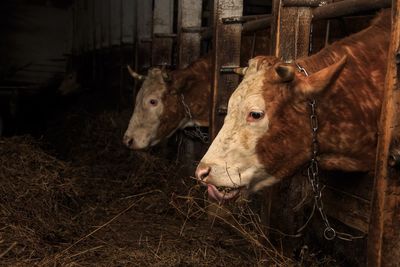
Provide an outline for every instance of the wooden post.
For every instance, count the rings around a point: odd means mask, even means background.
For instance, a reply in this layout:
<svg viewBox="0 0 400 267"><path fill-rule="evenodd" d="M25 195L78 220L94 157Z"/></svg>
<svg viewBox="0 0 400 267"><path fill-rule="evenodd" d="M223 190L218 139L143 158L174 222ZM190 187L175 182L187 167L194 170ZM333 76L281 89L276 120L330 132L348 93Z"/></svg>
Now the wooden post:
<svg viewBox="0 0 400 267"><path fill-rule="evenodd" d="M238 77L236 74L228 73L221 73L223 67L234 67L239 66L240 62L241 28L242 27L241 23L233 24L224 24L221 19L226 17L241 16L243 11L243 0L214 0L214 15L213 19L214 25L214 31L213 42L214 46L213 63L213 69L212 78L213 82L212 87L212 102L210 124L210 135L213 140L222 126L227 110L227 104L230 96L238 84Z"/></svg>
<svg viewBox="0 0 400 267"><path fill-rule="evenodd" d="M312 9L308 7L281 7L279 13L279 22L277 26L275 40L275 56L281 58L285 61L290 60L294 60L301 57L308 56L312 15Z"/></svg>
<svg viewBox="0 0 400 267"><path fill-rule="evenodd" d="M395 146L399 147L400 123L400 86L399 88L400 68L400 0L393 0L392 9L392 32L388 60L384 97L381 112L381 119L380 124L375 173L375 181L371 215L370 220L368 242L368 257L367 261L369 267L392 266L399 266L400 250L400 172L398 167L393 166L388 166L388 159L391 151Z"/></svg>
<svg viewBox="0 0 400 267"><path fill-rule="evenodd" d="M101 21L102 15L101 17L102 11L102 6L99 1L95 1L93 2L94 10L94 14L95 40L95 48L100 50L102 42L101 35L102 30L101 27Z"/></svg>
<svg viewBox="0 0 400 267"><path fill-rule="evenodd" d="M122 17L122 43L125 44L134 44L135 40L136 23L136 19L134 14L136 14L136 5L135 1L129 0L122 0L122 9L121 13Z"/></svg>
<svg viewBox="0 0 400 267"><path fill-rule="evenodd" d="M113 46L117 46L121 45L122 41L122 26L121 28L123 18L121 17L122 7L122 1L120 0L115 0L111 1L111 11L110 9L111 16L110 24L111 30L110 34L111 44Z"/></svg>
<svg viewBox="0 0 400 267"><path fill-rule="evenodd" d="M274 49L273 54L285 61L294 60L301 57L307 56L309 52L310 33L312 16L312 9L309 7L283 7L280 1L275 0L273 7L273 12L272 37ZM273 221L276 221L276 227L289 234L296 234L296 231L303 225L304 215L302 210L295 212L293 207L300 202L306 194L306 181L303 176L298 175L289 180L285 181L273 188L272 197L274 203L285 203L281 206L272 205L272 208L278 210L270 214L276 216Z"/></svg>
<svg viewBox="0 0 400 267"><path fill-rule="evenodd" d="M110 11L109 0L103 0L98 2L97 3L97 4L102 5L101 20L101 47L104 48L109 48L110 44Z"/></svg>
<svg viewBox="0 0 400 267"><path fill-rule="evenodd" d="M146 69L150 68L151 64L152 32L152 0L137 0L137 36L135 64L135 69L140 72Z"/></svg>
<svg viewBox="0 0 400 267"><path fill-rule="evenodd" d="M152 53L152 66L163 65L172 65L172 48L174 39L173 28L173 22L174 0L154 0L153 21Z"/></svg>
<svg viewBox="0 0 400 267"><path fill-rule="evenodd" d="M200 55L200 46L201 38L200 31L196 32L186 32L182 31L183 28L196 27L200 29L201 25L202 5L202 1L196 0L179 0L178 5L178 28L177 26L178 34L178 68L183 68L187 66L192 62L197 59Z"/></svg>
<svg viewBox="0 0 400 267"><path fill-rule="evenodd" d="M179 0L178 5L178 23L177 27L178 35L178 39L177 43L178 49L178 68L182 69L186 67L191 63L200 57L201 39L200 31L195 31L189 32L183 30L191 28L201 29L202 1L198 0ZM181 157L180 160L185 166L185 171L189 175L193 175L195 168L194 162L199 159L200 154L196 151L201 151L201 144L190 138L184 137L183 142L184 153L178 153Z"/></svg>

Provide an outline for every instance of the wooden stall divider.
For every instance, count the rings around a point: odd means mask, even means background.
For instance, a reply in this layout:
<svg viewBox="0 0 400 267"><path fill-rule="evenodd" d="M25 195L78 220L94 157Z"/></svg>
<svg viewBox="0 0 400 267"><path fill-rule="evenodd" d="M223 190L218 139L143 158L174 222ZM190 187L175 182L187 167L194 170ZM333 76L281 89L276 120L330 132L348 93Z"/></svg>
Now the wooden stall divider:
<svg viewBox="0 0 400 267"><path fill-rule="evenodd" d="M375 171L375 185L373 191L372 209L369 228L367 262L369 267L390 266L398 266L400 254L400 169L398 165L394 164L389 164L389 158L395 156L391 153L400 148L400 90L399 86L400 72L400 0L393 0L392 11L392 32L388 58L384 97L381 111L380 128L377 152Z"/></svg>

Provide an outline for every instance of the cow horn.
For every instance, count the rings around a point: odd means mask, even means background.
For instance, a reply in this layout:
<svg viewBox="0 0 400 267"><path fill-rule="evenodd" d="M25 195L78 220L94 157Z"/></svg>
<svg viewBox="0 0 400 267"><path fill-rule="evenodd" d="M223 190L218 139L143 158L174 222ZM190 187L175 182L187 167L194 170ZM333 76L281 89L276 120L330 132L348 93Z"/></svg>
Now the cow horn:
<svg viewBox="0 0 400 267"><path fill-rule="evenodd" d="M237 68L235 68L234 67L233 72L241 76L244 76L246 74L248 67L239 68L241 67Z"/></svg>
<svg viewBox="0 0 400 267"><path fill-rule="evenodd" d="M139 74L133 71L132 68L128 65L127 64L127 68L130 74L134 79L139 80L144 80L145 78L145 76Z"/></svg>

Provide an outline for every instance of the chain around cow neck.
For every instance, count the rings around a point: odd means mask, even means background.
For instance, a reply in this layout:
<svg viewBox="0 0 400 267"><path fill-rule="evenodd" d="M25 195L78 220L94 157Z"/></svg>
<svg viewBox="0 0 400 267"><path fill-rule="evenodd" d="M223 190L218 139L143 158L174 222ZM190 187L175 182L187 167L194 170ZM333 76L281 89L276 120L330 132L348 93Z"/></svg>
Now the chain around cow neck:
<svg viewBox="0 0 400 267"><path fill-rule="evenodd" d="M314 204L312 212L309 218L304 226L299 229L299 231L303 230L313 215L316 207L320 214L322 219L325 226L324 230L323 235L326 240L332 240L336 238L347 241L352 241L356 239L364 238L364 236L354 236L350 234L337 231L331 226L327 216L323 207L322 192L325 186L321 186L320 182L319 169L319 160L318 156L319 152L319 143L317 137L318 127L318 119L316 111L317 106L317 102L315 98L312 98L307 101L310 107L311 114L310 117L310 123L312 134L312 141L311 146L312 154L311 159L309 165L307 169L307 175L313 192L314 198ZM307 78L309 75L305 68L301 66L296 62L295 64L300 72L304 74Z"/></svg>

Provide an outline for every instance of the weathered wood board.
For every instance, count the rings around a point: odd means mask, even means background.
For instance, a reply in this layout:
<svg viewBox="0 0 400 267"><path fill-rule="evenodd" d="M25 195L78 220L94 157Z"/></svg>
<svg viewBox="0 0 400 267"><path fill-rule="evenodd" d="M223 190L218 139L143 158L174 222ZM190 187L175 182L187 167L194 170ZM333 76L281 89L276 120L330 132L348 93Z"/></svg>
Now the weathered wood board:
<svg viewBox="0 0 400 267"><path fill-rule="evenodd" d="M239 66L240 62L241 28L241 24L223 24L221 19L223 18L242 15L243 7L243 0L214 0L214 16L213 20L214 24L214 34L213 41L214 47L213 66L212 102L210 124L210 134L212 139L216 136L222 126L227 110L227 104L230 96L234 89L237 87L239 79L236 74L226 73L221 73L221 68L225 66Z"/></svg>
<svg viewBox="0 0 400 267"><path fill-rule="evenodd" d="M392 10L392 33L389 51L384 97L381 113L379 138L378 143L375 173L375 181L372 211L370 221L368 244L368 266L372 267L385 266L399 266L400 250L400 169L398 165L390 166L388 159L394 149L400 149L400 89L399 85L400 71L400 8L400 0L394 0Z"/></svg>

